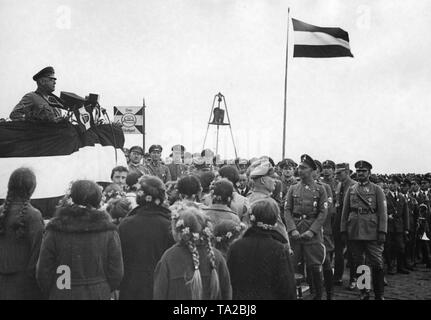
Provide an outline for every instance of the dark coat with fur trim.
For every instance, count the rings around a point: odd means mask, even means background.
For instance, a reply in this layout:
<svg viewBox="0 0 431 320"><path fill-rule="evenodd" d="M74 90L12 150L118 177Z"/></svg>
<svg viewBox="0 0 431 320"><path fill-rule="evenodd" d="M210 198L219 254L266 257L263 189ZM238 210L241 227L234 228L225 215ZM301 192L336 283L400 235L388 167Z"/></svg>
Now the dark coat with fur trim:
<svg viewBox="0 0 431 320"><path fill-rule="evenodd" d="M129 216L121 221L119 228L123 251L124 267L124 277L120 289L120 300L151 300L153 297L153 286L154 272L157 264L164 252L174 244L173 237L171 233L170 210L163 207L152 204L148 204L136 208L130 212Z"/></svg>
<svg viewBox="0 0 431 320"><path fill-rule="evenodd" d="M97 300L110 299L112 291L118 289L123 275L123 264L120 240L117 228L110 220L106 212L93 209L82 208L75 206L71 206L58 209L55 217L48 223L42 244L39 261L37 267L37 280L42 290L49 295L49 299L84 300ZM58 266L66 266L70 268L71 288L59 289L68 283L64 279L68 273L64 271L57 273Z"/></svg>

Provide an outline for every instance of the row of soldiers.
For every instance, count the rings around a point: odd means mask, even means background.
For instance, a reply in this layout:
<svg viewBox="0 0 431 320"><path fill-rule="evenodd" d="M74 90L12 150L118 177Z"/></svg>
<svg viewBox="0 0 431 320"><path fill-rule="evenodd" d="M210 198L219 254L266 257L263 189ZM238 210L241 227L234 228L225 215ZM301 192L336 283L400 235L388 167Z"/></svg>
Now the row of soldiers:
<svg viewBox="0 0 431 320"><path fill-rule="evenodd" d="M249 161L241 159L229 162L218 162L214 156L214 163L208 163L205 150L190 163L184 163L185 148L180 145L174 146L171 150L180 154L180 161L161 161L162 146L153 144L146 156L140 146L133 146L126 154L129 159L129 171L158 176L166 183L177 180L180 176L192 174L199 176L206 172L216 172L225 165L237 166L241 178L235 186L241 196L250 196L258 177L255 173L260 169L254 164L263 159L270 164L271 170L262 167L262 177L270 176L274 182L271 192L271 197L278 202L282 213L280 223L284 224L289 244L292 250L297 273L305 274L317 299L321 298L325 287L327 299L333 299L333 285L342 285L346 255L350 271L348 289L356 289L357 267L365 264L370 266L375 299L383 299L384 286L386 281L383 264L387 263L387 274L392 275L398 273L406 274L413 270L419 257L429 269L429 240L430 206L428 177L419 177L411 175L375 175L371 173L372 165L366 161L358 161L355 165L356 172L351 171L348 163L335 164L332 160L327 160L322 163L306 155L302 156L299 165L291 159L285 159L277 164L269 157L263 157ZM365 289L361 291L361 299L369 299L370 290ZM251 180L250 174L253 170L254 175Z"/></svg>

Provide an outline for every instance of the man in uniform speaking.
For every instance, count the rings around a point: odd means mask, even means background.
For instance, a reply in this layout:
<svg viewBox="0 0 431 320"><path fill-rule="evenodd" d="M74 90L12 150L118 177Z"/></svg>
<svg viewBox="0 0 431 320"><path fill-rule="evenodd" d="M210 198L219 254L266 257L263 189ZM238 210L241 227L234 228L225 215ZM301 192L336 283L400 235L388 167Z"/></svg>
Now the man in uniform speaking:
<svg viewBox="0 0 431 320"><path fill-rule="evenodd" d="M33 80L37 82L37 90L33 92L27 93L15 107L10 115L10 119L14 121L25 120L29 120L57 122L62 119L61 110L58 108L64 108L61 99L52 94L55 89L56 80L53 67L46 67L33 76Z"/></svg>

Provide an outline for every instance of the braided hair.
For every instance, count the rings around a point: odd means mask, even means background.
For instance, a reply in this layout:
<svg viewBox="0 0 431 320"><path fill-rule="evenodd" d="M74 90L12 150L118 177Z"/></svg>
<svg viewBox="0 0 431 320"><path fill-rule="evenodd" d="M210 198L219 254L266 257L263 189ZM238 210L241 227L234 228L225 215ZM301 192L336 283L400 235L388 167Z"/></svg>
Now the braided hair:
<svg viewBox="0 0 431 320"><path fill-rule="evenodd" d="M212 269L210 287L210 299L217 299L220 291L219 280L216 268L216 258L211 244L212 238L212 227L210 224L208 219L202 214L200 210L194 207L184 205L176 208L177 211L173 212L172 219L173 224L174 236L179 242L185 244L192 256L193 266L194 269L192 278L185 283L190 286L193 301L202 299L202 282L200 270L199 252L196 246L201 244L205 245Z"/></svg>
<svg viewBox="0 0 431 320"><path fill-rule="evenodd" d="M192 296L192 300L202 300L202 286L203 288L201 274L199 269L200 263L199 258L199 254L196 245L193 241L187 241L186 245L192 256L193 264L194 269L192 278L188 281L187 280L186 285L189 285L191 290Z"/></svg>
<svg viewBox="0 0 431 320"><path fill-rule="evenodd" d="M6 233L6 225L11 203L15 201L23 201L23 205L21 206L19 215L15 223L11 226L18 239L23 238L27 232L27 225L25 220L25 216L30 202L30 198L36 187L36 178L34 173L31 169L22 167L15 170L10 176L8 184L8 190L4 205L0 214L0 236Z"/></svg>
<svg viewBox="0 0 431 320"><path fill-rule="evenodd" d="M214 251L211 242L212 238L209 233L209 226L208 226L203 229L207 231L205 232L204 230L204 238L208 257L209 257L211 268L210 290L210 300L216 300L219 298L220 290L220 286L219 279L216 267L216 259Z"/></svg>

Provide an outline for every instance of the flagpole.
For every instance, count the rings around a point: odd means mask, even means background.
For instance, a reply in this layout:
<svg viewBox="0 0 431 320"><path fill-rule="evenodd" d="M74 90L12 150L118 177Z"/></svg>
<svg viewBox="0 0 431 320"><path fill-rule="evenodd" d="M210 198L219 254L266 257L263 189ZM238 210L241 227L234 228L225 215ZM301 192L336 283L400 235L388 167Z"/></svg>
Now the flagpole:
<svg viewBox="0 0 431 320"><path fill-rule="evenodd" d="M282 155L282 159L286 158L285 157L286 137L286 123L287 103L287 83L288 63L288 47L289 43L288 41L289 33L290 13L290 7L288 7L287 31L286 40L286 53L285 68L285 72L284 93L284 105L283 126L283 136Z"/></svg>

